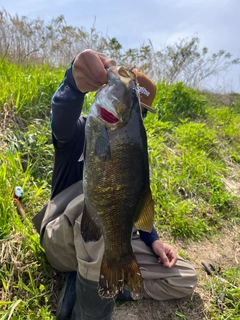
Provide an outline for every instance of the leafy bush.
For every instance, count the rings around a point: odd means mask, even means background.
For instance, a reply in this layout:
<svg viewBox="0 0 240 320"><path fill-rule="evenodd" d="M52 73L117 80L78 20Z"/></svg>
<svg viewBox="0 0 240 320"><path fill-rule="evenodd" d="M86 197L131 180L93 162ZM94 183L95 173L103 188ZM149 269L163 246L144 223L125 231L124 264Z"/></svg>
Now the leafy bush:
<svg viewBox="0 0 240 320"><path fill-rule="evenodd" d="M200 39L194 35L190 38L181 39L175 43L167 45L159 51L155 50L151 40L139 48L129 48L125 50L115 37L111 38L105 37L101 33L96 30L94 23L89 32L83 27L75 27L67 24L63 15L58 16L47 23L43 20L38 19L32 20L26 17L10 16L4 9L0 13L0 57L6 57L11 61L16 61L23 64L33 63L42 64L48 63L52 66L68 65L77 54L85 49L91 49L108 54L120 64L131 66L137 66L138 69L148 74L153 80L157 82L166 80L168 84L179 82L183 82L188 86L198 88L202 85L210 78L226 72L234 65L238 65L240 61L238 58L233 59L231 54L225 50L220 50L215 53L209 55L208 48L200 48Z"/></svg>

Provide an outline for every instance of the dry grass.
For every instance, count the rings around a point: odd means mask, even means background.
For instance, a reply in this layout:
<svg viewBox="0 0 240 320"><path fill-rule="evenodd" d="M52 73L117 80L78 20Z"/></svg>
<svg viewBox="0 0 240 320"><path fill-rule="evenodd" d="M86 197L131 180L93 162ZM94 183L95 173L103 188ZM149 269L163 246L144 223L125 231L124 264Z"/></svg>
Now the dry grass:
<svg viewBox="0 0 240 320"><path fill-rule="evenodd" d="M52 314L55 315L58 294L62 287L64 280L64 274L51 268L46 259L44 253L39 253L38 258L36 255L29 247L30 241L28 236L20 233L16 233L6 239L0 240L0 276L5 273L5 279L2 279L0 287L0 300L2 303L2 308L6 310L8 309L8 303L19 299L26 302L33 300L45 302L48 301L48 305L51 305ZM42 286L43 289L40 295L38 289ZM43 297L49 297L46 299Z"/></svg>

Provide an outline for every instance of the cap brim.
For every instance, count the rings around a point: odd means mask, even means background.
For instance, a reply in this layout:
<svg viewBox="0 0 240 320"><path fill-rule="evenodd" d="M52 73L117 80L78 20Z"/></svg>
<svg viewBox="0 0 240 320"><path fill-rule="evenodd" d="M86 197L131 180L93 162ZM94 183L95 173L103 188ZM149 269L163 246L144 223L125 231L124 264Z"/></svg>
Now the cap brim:
<svg viewBox="0 0 240 320"><path fill-rule="evenodd" d="M156 113L156 110L155 110L151 107L141 102L141 106L145 108L150 112L154 114Z"/></svg>

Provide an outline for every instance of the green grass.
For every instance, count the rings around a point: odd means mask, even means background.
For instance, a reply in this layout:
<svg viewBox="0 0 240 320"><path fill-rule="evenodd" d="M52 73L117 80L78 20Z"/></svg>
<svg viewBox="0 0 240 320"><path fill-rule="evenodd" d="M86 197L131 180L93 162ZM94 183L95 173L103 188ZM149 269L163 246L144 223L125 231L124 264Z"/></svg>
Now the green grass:
<svg viewBox="0 0 240 320"><path fill-rule="evenodd" d="M45 108L51 104L51 98L63 77L65 69L59 68L51 68L48 64L42 65L30 65L26 66L15 63L9 64L7 60L3 59L0 64L0 75L1 73L0 82L1 91L0 102L0 110L6 109L9 110L13 110L17 113L21 112L22 118L26 121L30 120L36 117L41 119L44 114L49 114L49 108Z"/></svg>
<svg viewBox="0 0 240 320"><path fill-rule="evenodd" d="M42 66L10 64L4 59L0 65L0 83L1 91L0 104L2 129L0 136L0 246L1 253L0 264L0 319L53 319L52 311L55 307L57 290L55 280L59 277L47 262L37 234L32 226L31 219L49 199L51 175L53 163L53 152L49 122L51 98L63 77L63 70L51 68L47 65ZM231 228L231 222L239 224L240 210L239 196L227 190L224 177L236 182L240 179L240 142L240 95L230 96L234 101L234 106L215 102L214 98L184 87L181 83L169 86L164 83L158 85L158 93L155 101L156 115L148 115L145 121L148 137L151 180L151 186L155 203L155 223L160 233L167 233L174 239L191 239L201 241L202 238L221 232L222 226ZM216 278L216 289L220 294L223 289L226 295L224 313L218 314L215 300L211 301L211 308L206 311L209 319L239 319L239 303L240 297L239 268L224 270L224 277L229 282L223 284ZM22 221L18 214L13 200L12 189L17 185L21 186L25 192L21 201L27 216L26 220ZM88 94L85 100L84 112L86 113L94 98L94 94ZM185 249L181 252L187 258L190 254ZM209 282L205 281L206 290L210 290ZM184 318L185 316L179 312L176 316Z"/></svg>
<svg viewBox="0 0 240 320"><path fill-rule="evenodd" d="M210 308L209 313L213 319L218 319L222 320L231 319L240 319L239 314L240 316L240 269L231 268L221 273L221 278L215 275L207 280L209 280L205 288L212 292L212 303Z"/></svg>
<svg viewBox="0 0 240 320"><path fill-rule="evenodd" d="M163 123L151 114L146 120L146 124L149 140L149 151L151 166L151 175L152 189L156 205L156 223L159 228L165 228L175 236L180 237L192 237L196 239L202 237L204 234L214 232L221 227L222 219L239 216L239 199L235 196L226 190L223 178L229 175L231 170L228 166L229 157L227 158L229 143L225 142L225 148L219 148L219 144L223 144L223 136L224 128L227 132L229 124L225 124L223 130L219 131L217 126L213 125L209 117L209 125L205 119L198 118L196 123L189 120L183 121L176 125L174 122ZM216 117L219 111L215 109L214 113Z"/></svg>

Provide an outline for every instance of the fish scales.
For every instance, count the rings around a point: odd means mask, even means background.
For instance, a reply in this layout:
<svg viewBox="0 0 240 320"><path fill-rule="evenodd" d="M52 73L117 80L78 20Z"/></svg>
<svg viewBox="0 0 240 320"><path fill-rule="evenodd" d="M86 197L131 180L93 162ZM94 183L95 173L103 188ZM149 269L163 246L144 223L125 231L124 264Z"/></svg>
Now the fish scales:
<svg viewBox="0 0 240 320"><path fill-rule="evenodd" d="M142 220L141 228L150 232L153 222L153 204L149 182L149 170L146 134L141 116L138 94L135 89L135 82L131 79L127 85L119 79L118 75L109 69L109 85L98 92L95 101L91 107L87 120L85 133L86 137L86 143L83 184L85 203L82 224L82 233L84 241L97 241L103 234L105 247L100 273L99 284L99 294L104 298L111 298L124 288L129 289L134 297L140 297L142 292L142 280L137 262L132 250L131 239L133 226ZM101 108L106 108L104 112L108 112L112 115L107 118L101 115ZM116 122L110 124L107 120L116 118ZM114 100L112 94L116 94Z"/></svg>

